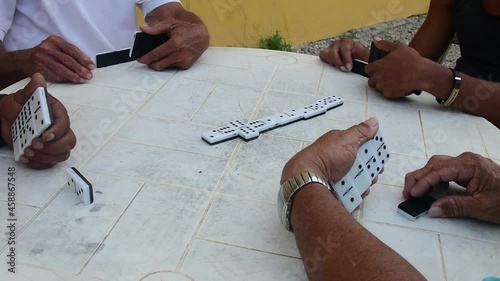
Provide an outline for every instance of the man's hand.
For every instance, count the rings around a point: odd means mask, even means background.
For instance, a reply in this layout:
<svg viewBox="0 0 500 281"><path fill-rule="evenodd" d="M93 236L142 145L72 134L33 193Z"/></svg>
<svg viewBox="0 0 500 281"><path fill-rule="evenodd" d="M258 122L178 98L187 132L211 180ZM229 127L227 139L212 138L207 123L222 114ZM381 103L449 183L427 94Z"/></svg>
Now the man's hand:
<svg viewBox="0 0 500 281"><path fill-rule="evenodd" d="M376 38L374 42L378 48L389 53L385 57L367 65L365 69L366 73L371 77L368 82L369 86L378 90L387 98L400 98L408 95L413 91L422 89L423 78L419 78L426 70L426 66L430 61L424 58L414 49L402 43L381 40Z"/></svg>
<svg viewBox="0 0 500 281"><path fill-rule="evenodd" d="M185 70L190 68L195 62L209 46L209 37L207 29L205 25L201 23L196 23L174 19L167 19L169 20L160 21L141 26L141 30L149 34L155 35L162 33L166 33L170 38L167 42L155 49L138 60L141 63L146 64L151 68L158 71L173 67Z"/></svg>
<svg viewBox="0 0 500 281"><path fill-rule="evenodd" d="M21 158L21 162L27 166L36 169L41 169L51 167L60 162L67 160L70 155L70 151L76 146L76 138L73 132L70 128L70 121L66 110L62 104L50 94L48 98L50 103L52 112L53 122L50 128L43 133L41 137L33 140L32 146L26 148L24 154ZM1 131L3 140L12 148L12 138L11 127L23 106L35 90L39 87L46 87L45 79L39 74L35 74L32 78L31 82L23 89L4 98L0 103L0 115L2 126Z"/></svg>
<svg viewBox="0 0 500 281"><path fill-rule="evenodd" d="M26 50L29 54L27 61L23 68L25 75L29 77L36 73L40 73L48 80L54 82L63 82L84 83L88 80L92 79L92 71L95 67L93 61L83 53L80 49L64 40L60 37L51 35L37 46L29 50Z"/></svg>
<svg viewBox="0 0 500 281"><path fill-rule="evenodd" d="M348 173L354 162L358 151L361 146L375 136L378 130L378 120L373 117L366 121L350 128L344 131L333 130L323 135L312 144L298 153L287 162L282 173L281 184L289 178L301 172L308 171L313 172L325 179L329 181L337 182Z"/></svg>
<svg viewBox="0 0 500 281"><path fill-rule="evenodd" d="M353 66L353 59L359 59L364 61L368 61L369 55L369 49L364 46L360 43L353 40L347 37L343 37L342 39L332 42L330 46L325 49L321 51L319 56L321 60L331 65L340 68L343 72L351 71Z"/></svg>
<svg viewBox="0 0 500 281"><path fill-rule="evenodd" d="M423 168L406 175L403 194L406 198L413 197L419 197L430 192L434 188L447 188L450 181L452 181L466 188L466 195L453 195L442 198L433 203L432 207L429 211L429 215L433 217L470 217L494 223L500 223L500 166L488 159L476 154L470 153L464 153L457 157L443 156L433 156Z"/></svg>

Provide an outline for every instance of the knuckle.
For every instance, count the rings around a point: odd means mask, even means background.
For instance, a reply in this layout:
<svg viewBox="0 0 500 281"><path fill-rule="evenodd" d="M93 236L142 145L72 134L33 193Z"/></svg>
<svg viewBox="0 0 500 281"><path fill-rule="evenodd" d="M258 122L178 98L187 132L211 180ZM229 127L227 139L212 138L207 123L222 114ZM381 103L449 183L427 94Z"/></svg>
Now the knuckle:
<svg viewBox="0 0 500 281"><path fill-rule="evenodd" d="M452 214L456 216L463 216L464 214L464 209L463 205L459 203L459 201L454 198L450 198L448 201L448 208L451 216L451 214Z"/></svg>
<svg viewBox="0 0 500 281"><path fill-rule="evenodd" d="M61 63L66 66L72 66L73 64L73 62L71 58L69 57L64 57L62 58L61 59Z"/></svg>
<svg viewBox="0 0 500 281"><path fill-rule="evenodd" d="M481 157L477 154L470 152L465 152L461 154L460 153L459 157L467 159L470 159L474 161L478 161L480 158Z"/></svg>

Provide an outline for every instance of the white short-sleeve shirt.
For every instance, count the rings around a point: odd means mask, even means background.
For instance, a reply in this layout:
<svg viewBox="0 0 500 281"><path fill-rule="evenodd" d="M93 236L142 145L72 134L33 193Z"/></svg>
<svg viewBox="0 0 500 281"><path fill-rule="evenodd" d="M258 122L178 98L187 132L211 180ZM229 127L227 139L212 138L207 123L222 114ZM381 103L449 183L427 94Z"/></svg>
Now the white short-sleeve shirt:
<svg viewBox="0 0 500 281"><path fill-rule="evenodd" d="M179 0L0 0L0 39L4 44L7 51L12 51L32 48L51 35L56 35L62 37L68 42L77 46L87 55L92 58L98 53L126 48L130 48L133 42L133 36L137 28L136 21L135 4L139 5L145 15L161 5L173 2L181 3Z"/></svg>

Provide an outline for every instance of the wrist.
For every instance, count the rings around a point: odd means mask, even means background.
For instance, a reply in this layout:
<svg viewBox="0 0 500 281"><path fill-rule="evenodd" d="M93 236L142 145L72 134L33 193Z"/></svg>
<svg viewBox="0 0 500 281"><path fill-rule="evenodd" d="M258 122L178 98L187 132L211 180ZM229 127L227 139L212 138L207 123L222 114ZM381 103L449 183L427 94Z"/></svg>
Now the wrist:
<svg viewBox="0 0 500 281"><path fill-rule="evenodd" d="M34 73L30 63L30 58L32 53L34 49L33 48L31 49L22 50L18 51L15 51L14 59L16 64L20 66L20 72L22 72L25 77L29 77L33 75Z"/></svg>
<svg viewBox="0 0 500 281"><path fill-rule="evenodd" d="M297 229L311 216L317 216L323 214L325 209L333 210L340 212L346 212L346 210L330 191L322 185L318 183L310 183L297 191L292 202L291 214L290 215L291 224Z"/></svg>
<svg viewBox="0 0 500 281"><path fill-rule="evenodd" d="M300 158L296 155L290 159L285 165L283 169L281 178L280 183L281 184L290 178L302 172L312 172L326 180L330 179L321 171L321 170L315 163L314 161L309 161L303 157Z"/></svg>
<svg viewBox="0 0 500 281"><path fill-rule="evenodd" d="M421 72L423 76L419 78L420 84L420 88L425 91L431 94L439 99L446 100L449 96L453 89L453 83L454 79L453 74L450 69L430 60L426 60Z"/></svg>

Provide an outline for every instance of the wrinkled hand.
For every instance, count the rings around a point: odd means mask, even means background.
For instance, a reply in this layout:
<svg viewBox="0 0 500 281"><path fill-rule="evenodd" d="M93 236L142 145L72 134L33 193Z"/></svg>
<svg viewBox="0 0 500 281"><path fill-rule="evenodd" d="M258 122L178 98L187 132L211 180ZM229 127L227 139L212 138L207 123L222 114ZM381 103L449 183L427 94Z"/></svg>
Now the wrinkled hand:
<svg viewBox="0 0 500 281"><path fill-rule="evenodd" d="M42 134L41 138L37 138L33 141L32 146L26 148L24 154L21 158L21 162L27 166L36 169L42 169L54 166L59 162L65 161L69 158L71 149L75 148L76 142L76 138L73 132L70 128L70 121L66 110L61 103L50 94L48 98L51 106L53 120L53 124ZM26 101L27 101L35 90L39 87L46 87L45 79L39 74L35 74L32 78L31 82L23 89L4 98L0 104L0 117L2 121L2 126L1 131L3 140L12 148L12 138L11 127Z"/></svg>
<svg viewBox="0 0 500 281"><path fill-rule="evenodd" d="M325 62L331 65L340 68L343 72L351 71L353 66L353 59L359 59L364 61L368 61L369 55L369 49L364 46L360 43L353 40L347 37L343 37L342 39L335 41L328 47L320 52L320 59Z"/></svg>
<svg viewBox="0 0 500 281"><path fill-rule="evenodd" d="M367 65L365 68L366 73L371 77L368 82L369 86L378 90L387 98L398 98L406 96L416 90L421 90L421 84L422 80L420 76L425 70L428 60L424 58L414 49L402 43L375 39L374 42L378 48L389 53L385 57Z"/></svg>
<svg viewBox="0 0 500 281"><path fill-rule="evenodd" d="M63 82L84 83L88 80L92 79L92 71L95 67L94 62L77 47L67 42L60 37L51 35L37 46L29 50L29 57L23 69L25 74L29 77L36 73L40 73L48 80L54 82Z"/></svg>
<svg viewBox="0 0 500 281"><path fill-rule="evenodd" d="M433 217L470 217L494 223L500 223L500 166L488 159L476 154L470 153L464 153L457 157L443 156L433 156L423 168L406 175L403 195L406 197L419 197L430 192L433 188L447 188L450 181L452 181L466 188L466 194L448 196L435 201L429 211L429 215Z"/></svg>
<svg viewBox="0 0 500 281"><path fill-rule="evenodd" d="M146 64L151 68L158 71L173 67L185 70L190 68L209 46L209 36L205 25L201 23L193 23L184 21L168 19L170 20L160 21L141 26L141 30L149 34L155 35L165 33L171 38L165 43L139 59L140 63Z"/></svg>
<svg viewBox="0 0 500 281"><path fill-rule="evenodd" d="M285 166L282 173L281 182L282 183L291 177L301 172L308 171L313 172L325 179L329 181L337 182L346 175L351 168L355 160L358 151L361 146L375 136L378 129L378 120L372 117L366 121L343 131L333 130L318 138L315 142L298 153L289 160Z"/></svg>

